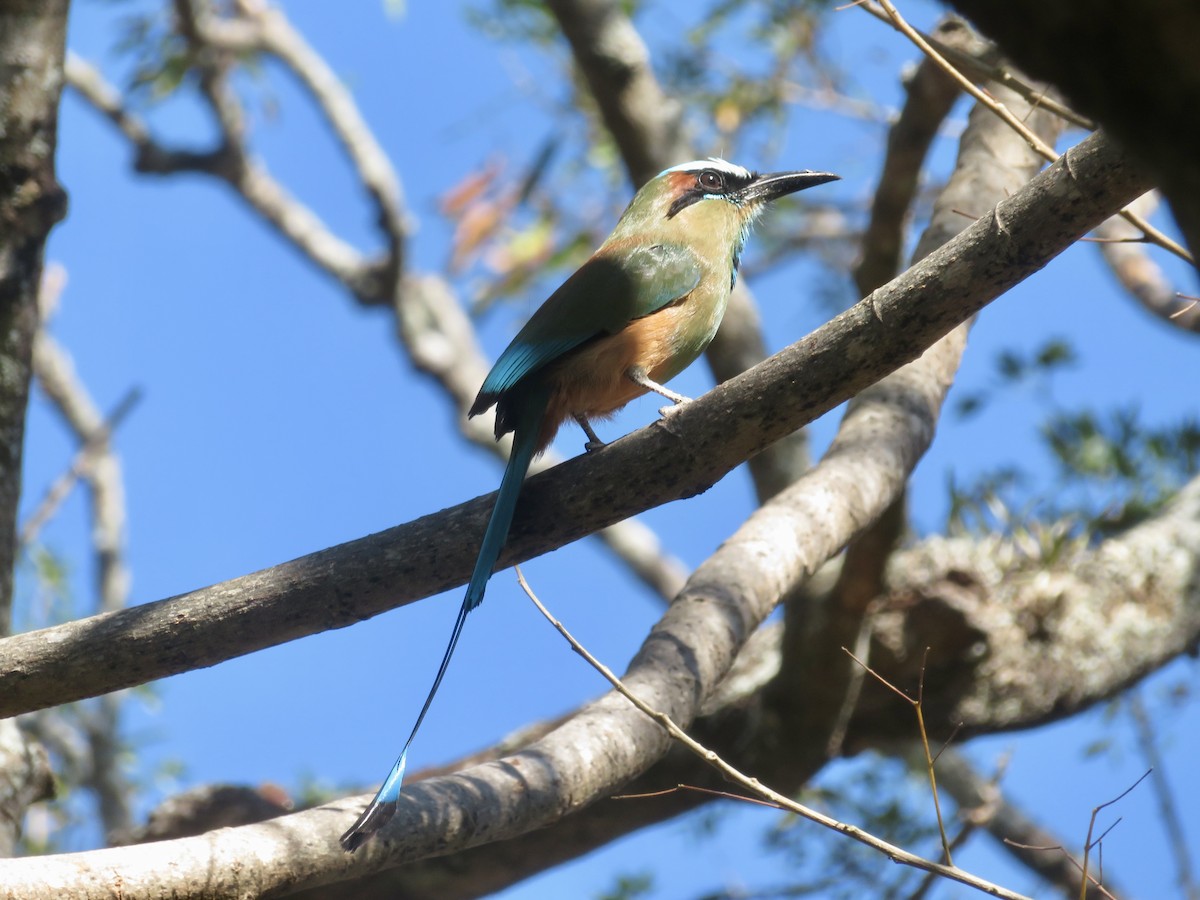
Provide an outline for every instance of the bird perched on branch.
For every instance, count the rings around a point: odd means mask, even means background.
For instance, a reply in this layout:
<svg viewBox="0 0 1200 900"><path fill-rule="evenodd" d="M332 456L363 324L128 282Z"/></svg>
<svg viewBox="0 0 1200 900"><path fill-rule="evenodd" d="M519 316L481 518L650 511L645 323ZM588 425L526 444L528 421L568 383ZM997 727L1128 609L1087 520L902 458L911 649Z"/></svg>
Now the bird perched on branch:
<svg viewBox="0 0 1200 900"><path fill-rule="evenodd" d="M740 258L751 224L769 202L785 195L837 179L834 174L806 171L758 174L715 157L669 168L641 187L602 246L543 303L496 361L468 414L473 417L496 406L495 437L514 432L513 445L470 581L440 667L404 748L376 796L340 840L346 851L353 851L393 817L405 770L408 752L441 683L469 612L478 606L508 534L520 489L532 459L549 445L561 425L573 417L585 431L589 451L602 446L589 421L611 415L633 399L652 390L677 404L688 399L664 386L702 353L716 334L737 276Z"/></svg>

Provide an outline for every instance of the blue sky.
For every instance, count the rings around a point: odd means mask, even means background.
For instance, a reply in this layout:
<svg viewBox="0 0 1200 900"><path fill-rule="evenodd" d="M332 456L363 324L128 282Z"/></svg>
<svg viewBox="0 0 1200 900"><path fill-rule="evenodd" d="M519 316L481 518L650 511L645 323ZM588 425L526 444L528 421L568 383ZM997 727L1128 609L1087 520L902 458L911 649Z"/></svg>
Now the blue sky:
<svg viewBox="0 0 1200 900"><path fill-rule="evenodd" d="M70 280L53 327L102 409L138 385L145 397L117 436L128 494L128 555L135 603L155 600L240 575L414 518L496 488L497 461L460 441L443 398L399 354L387 313L361 310L254 217L226 187L200 176L150 179L132 174L129 149L105 122L70 93L63 102L58 169L72 208L51 239L47 258L64 266ZM131 702L127 729L146 767L178 759L185 773L172 788L215 781L373 785L385 774L427 690L460 598L456 592L347 628L158 683L155 706ZM398 171L417 229L409 256L415 269L439 270L447 258L449 230L436 213L436 197L491 157L528 161L552 128L546 108L568 96L552 63L532 49L489 41L466 23L462 4L412 3L398 19L385 16L382 3L322 4L284 3L287 13L346 82ZM994 384L994 358L1004 348L1032 350L1056 335L1073 342L1081 364L1056 378L1052 400L1064 407L1138 405L1148 423L1165 424L1195 410L1196 342L1152 319L1115 290L1091 247L1079 246L986 311L974 331L959 383L966 390ZM482 747L531 720L561 713L603 690L599 678L574 657L521 595L510 572L499 574L469 626L410 763L416 769ZM672 823L513 889L511 897L592 896L620 872L654 871L662 897L687 896L725 884L783 881L788 869L757 849L770 820L760 811L735 810L718 840L699 840L695 823ZM1100 729L1098 711L1072 723L973 744L983 762L1011 749L1008 786L1045 823L1081 842L1091 807L1119 793L1143 771L1126 731ZM280 178L345 238L372 249L371 212L338 152L294 84L270 66L253 88L264 110L253 130L256 150ZM538 592L598 656L620 669L659 614L660 606L586 540L524 567ZM913 481L913 516L920 531L936 530L945 519L947 474L963 480L1018 456L1049 481L1049 462L1036 443L1036 424L1048 407L1044 390L1006 392L985 414L962 423L950 416ZM796 109L773 167L831 169L846 179L828 189L844 200L866 200L877 176L882 128L827 111ZM916 55L895 33L850 9L832 16L825 49L846 73L849 91L889 108L899 104L898 66ZM689 566L702 561L753 507L749 481L740 470L700 497L647 513L643 518ZM1144 896L1169 896L1170 870L1151 792L1144 787L1121 805L1125 822L1106 846L1106 863ZM827 315L808 288L809 269L789 269L754 282L772 347L784 347ZM39 395L30 407L24 511L69 461L72 444ZM73 11L71 49L119 73L114 23L138 5L78 0ZM86 507L76 494L43 537L71 567L78 603L89 603ZM1193 703L1164 718L1163 735L1172 782L1180 798L1200 796L1200 780L1182 748L1195 745L1200 719ZM147 112L162 139L204 145L209 132L204 114L187 102L170 102ZM537 297L521 297L478 323L487 353L494 358ZM958 862L1019 890L1033 884L978 840ZM670 37L695 13L677 2L638 19L651 44ZM604 433L614 436L652 420L656 403L634 402ZM1164 685L1194 677L1194 663L1179 663L1147 690L1152 704ZM701 393L711 380L699 364L674 384L686 394ZM1115 734L1117 751L1085 759L1081 749L1099 734ZM954 157L953 141L940 142L934 172L944 176ZM937 9L923 4L907 10L920 25L932 22ZM836 427L836 414L813 428L822 446ZM566 428L559 449L575 455L581 441ZM1200 818L1186 808L1193 840L1200 839ZM965 889L942 887L936 896L963 897ZM1170 267L1186 290L1196 281Z"/></svg>

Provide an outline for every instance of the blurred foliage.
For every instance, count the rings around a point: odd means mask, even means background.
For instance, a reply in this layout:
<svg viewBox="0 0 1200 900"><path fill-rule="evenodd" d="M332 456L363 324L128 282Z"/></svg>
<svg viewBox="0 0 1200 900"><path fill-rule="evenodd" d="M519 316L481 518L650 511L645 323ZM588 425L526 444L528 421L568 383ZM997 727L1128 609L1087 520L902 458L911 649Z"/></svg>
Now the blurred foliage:
<svg viewBox="0 0 1200 900"><path fill-rule="evenodd" d="M130 95L144 102L155 102L167 98L181 87L192 68L192 60L186 39L172 27L172 17L164 6L147 13L126 15L118 27L118 37L113 46L114 54L128 58L133 66L128 81Z"/></svg>
<svg viewBox="0 0 1200 900"><path fill-rule="evenodd" d="M1030 354L1026 355L1018 350L1010 349L1000 352L995 361L995 385L990 388L983 388L964 394L959 392L955 409L959 417L965 419L983 412L997 394L1017 387L1030 386L1048 393L1054 375L1077 364L1078 360L1073 348L1065 338L1051 338Z"/></svg>
<svg viewBox="0 0 1200 900"><path fill-rule="evenodd" d="M655 53L666 90L683 99L691 117L689 123L702 142L719 141L723 147L736 146L747 126L766 126L760 134L766 146L758 155L773 155L771 149L802 83L810 91L813 85L831 88L837 83L833 62L819 53L820 17L832 12L832 5L807 0L721 0L709 8L695 25L686 30L679 45L662 47Z"/></svg>
<svg viewBox="0 0 1200 900"><path fill-rule="evenodd" d="M73 617L75 606L70 589L73 573L69 561L45 545L40 543L26 548L18 559L14 590L17 600L13 607L13 621L11 627L14 632L24 632L68 621Z"/></svg>
<svg viewBox="0 0 1200 900"><path fill-rule="evenodd" d="M617 876L616 883L612 888L596 895L597 900L634 900L638 898L651 896L654 892L654 878L652 874L646 873L633 874L635 875L623 874Z"/></svg>
<svg viewBox="0 0 1200 900"><path fill-rule="evenodd" d="M994 385L959 398L956 411L963 418L979 415L1004 394L1018 388L1032 388L1034 401L1048 408L1037 431L1056 471L1048 484L1032 477L1026 465L1010 464L982 473L965 486L949 481L950 508L947 527L954 533L981 533L998 530L1012 535L1044 537L1052 532L1064 540L1076 537L1098 540L1134 526L1156 513L1186 481L1200 471L1200 421L1192 415L1165 425L1148 425L1137 407L1101 409L1059 408L1053 398L1053 377L1079 362L1069 342L1055 337L1030 354L1008 349L996 357ZM1053 553L1056 542L1042 549Z"/></svg>
<svg viewBox="0 0 1200 900"><path fill-rule="evenodd" d="M484 163L443 198L442 209L457 231L450 261L452 273L472 276L466 286L477 312L503 297L543 298L602 241L604 228L619 215L629 195L623 165L590 94L578 78L553 15L540 0L487 0L467 8L468 21L490 38L543 49L565 72L559 83L568 86L569 96L547 98L560 112L552 157L528 166L539 173L535 190L518 191L518 185L528 181L525 169L498 170L495 158ZM837 82L832 64L819 53L819 20L833 8L816 0L724 0L697 8L692 22L678 22L679 8L627 0L619 8L655 34L653 60L664 90L687 111L686 126L699 155L710 151L729 158L752 152L756 160L775 156L789 106L797 103L801 82L833 91ZM781 204L781 213L756 243L755 259L765 258L770 267L816 250L827 270L843 272L855 250L856 228L845 224L846 217L862 218L862 211L825 211L820 221L807 214L817 208L793 200ZM479 178L489 181L488 194L473 198L468 208L455 210L448 201ZM852 297L842 288L829 291L841 309Z"/></svg>

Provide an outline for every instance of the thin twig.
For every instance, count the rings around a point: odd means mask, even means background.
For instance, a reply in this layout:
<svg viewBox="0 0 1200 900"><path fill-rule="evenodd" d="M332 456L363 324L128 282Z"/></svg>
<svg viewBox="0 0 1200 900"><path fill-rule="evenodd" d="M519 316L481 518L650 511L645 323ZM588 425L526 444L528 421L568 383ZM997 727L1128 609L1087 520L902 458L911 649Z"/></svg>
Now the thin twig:
<svg viewBox="0 0 1200 900"><path fill-rule="evenodd" d="M1167 782L1166 768L1158 747L1157 738L1139 692L1135 690L1130 693L1127 699L1128 708L1133 721L1139 747L1152 774L1151 785L1158 803L1161 819L1176 866L1177 883L1184 895L1190 900L1200 899L1200 887L1197 883L1192 868L1191 855L1175 796Z"/></svg>
<svg viewBox="0 0 1200 900"><path fill-rule="evenodd" d="M828 758L833 759L840 755L853 713L857 707L866 674L861 666L852 669L838 714L831 729L826 748ZM873 634L874 615L881 605L879 601L874 601L869 605L860 622L853 655L866 659L869 653Z"/></svg>
<svg viewBox="0 0 1200 900"><path fill-rule="evenodd" d="M1120 817L1098 837L1093 840L1093 834L1096 820L1099 813L1104 809L1117 803L1131 792L1144 780L1150 775L1149 769L1131 785L1114 798L1093 808L1090 819L1087 837L1084 847L1082 866L1082 871L1084 879L1080 892L1080 900L1086 900L1087 886L1089 875L1089 859L1091 848L1101 845L1102 840L1121 822ZM1098 879L1102 880L1103 875L1102 868Z"/></svg>
<svg viewBox="0 0 1200 900"><path fill-rule="evenodd" d="M564 638L576 653L582 657L608 681L614 689L632 703L637 709L657 723L675 740L719 771L723 776L787 811L851 838L884 854L894 862L931 872L1006 900L1028 900L1028 898L951 865L940 864L904 850L854 826L825 815L773 790L735 768L714 751L694 740L667 715L655 710L627 689L616 674L597 659L573 637L563 624L552 615L537 597L517 566L516 573L520 586L541 613Z"/></svg>
<svg viewBox="0 0 1200 900"><path fill-rule="evenodd" d="M1200 303L1200 298L1195 298L1177 291L1177 297L1183 300L1190 300L1187 306L1169 315L1168 319L1176 319L1194 310Z"/></svg>
<svg viewBox="0 0 1200 900"><path fill-rule="evenodd" d="M141 399L141 389L135 386L129 389L104 420L101 428L87 436L75 454L68 468L49 485L40 501L21 528L18 543L21 548L26 548L33 543L41 529L53 516L65 500L76 483L86 474L96 450L108 442L112 435Z"/></svg>
<svg viewBox="0 0 1200 900"><path fill-rule="evenodd" d="M913 699L844 647L843 651L861 667L883 685L902 698L913 707L916 715L919 733L924 754L927 772L930 783L937 822L947 865L953 866L950 843L946 831L942 814L935 772L935 760L931 752L923 712L923 701L924 681L929 651L927 646L921 665L917 699Z"/></svg>
<svg viewBox="0 0 1200 900"><path fill-rule="evenodd" d="M1088 884L1095 888L1105 897L1114 900L1118 900L1097 878L1089 873L1085 872L1081 863L1072 856L1064 845L1060 843L1050 844L1031 844L1019 842L1005 837L1002 842L1007 846L1013 849L1030 853L1058 852L1080 875L1081 891L1085 891Z"/></svg>
<svg viewBox="0 0 1200 900"><path fill-rule="evenodd" d="M1097 127L1096 123L1047 94L1044 88L1031 84L1021 75L1004 63L995 45L976 36L977 42L984 45L984 49L967 51L941 39L935 34L931 35L917 29L913 29L919 34L944 57L962 71L971 73L981 80L989 80L1009 88L1034 106L1044 109L1071 124L1088 131L1094 131ZM894 22L886 11L868 0L861 0L838 9L856 6L894 28Z"/></svg>

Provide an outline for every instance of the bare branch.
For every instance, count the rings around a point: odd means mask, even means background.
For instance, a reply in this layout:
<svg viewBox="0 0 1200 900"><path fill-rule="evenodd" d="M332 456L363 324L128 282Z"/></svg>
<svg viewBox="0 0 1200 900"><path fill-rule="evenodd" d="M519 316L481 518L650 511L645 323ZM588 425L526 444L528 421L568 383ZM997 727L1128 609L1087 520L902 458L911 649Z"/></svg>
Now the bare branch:
<svg viewBox="0 0 1200 900"><path fill-rule="evenodd" d="M783 670L777 690L793 698L803 718L803 728L829 735L831 744L841 745L847 698L853 695L857 684L853 668L837 649L853 642L863 629L862 616L882 587L885 568L903 525L903 509L899 499L896 506L856 538L847 551L837 582L823 603L787 604ZM977 104L970 114L953 173L935 202L931 218L913 254L916 261L951 239L964 228L968 220L955 211L965 204L999 202L1029 180L1040 167L1040 158L983 106ZM964 324L912 363L862 393L851 406L883 401L889 416L918 417L930 431L935 427L942 400L955 375L966 343L968 324ZM1056 120L1045 114L1031 114L1031 127L1051 135L1057 130ZM810 697L801 687L817 678L837 686ZM1018 105L1022 113L1031 113L1018 98L998 88L1005 100Z"/></svg>
<svg viewBox="0 0 1200 900"><path fill-rule="evenodd" d="M207 15L196 21L195 38L201 43L231 51L267 53L276 57L295 75L308 91L318 109L323 113L348 156L354 169L376 206L379 226L388 244L388 257L385 268L392 274L379 285L379 294L390 297L396 290L396 281L403 270L403 244L409 230L399 181L390 161L360 113L351 95L324 60L293 27L281 10L264 4L247 4L241 11L243 15L224 19Z"/></svg>
<svg viewBox="0 0 1200 900"><path fill-rule="evenodd" d="M131 142L136 150L135 169L145 174L168 175L191 172L213 175L233 187L239 196L315 264L342 283L356 296L370 296L373 268L361 253L332 233L314 212L287 192L259 162L249 157L244 148L231 142L226 134L216 150L200 151L166 148L151 138L147 129L136 116L125 108L119 95L94 67L71 54L67 60L67 82L86 100L113 122ZM216 104L230 118L230 100ZM221 96L214 84L210 96Z"/></svg>
<svg viewBox="0 0 1200 900"><path fill-rule="evenodd" d="M852 825L834 819L801 804L761 783L758 779L744 774L715 752L692 738L668 716L642 700L608 668L583 647L557 619L553 617L531 590L518 569L518 577L524 590L539 610L577 652L611 684L617 692L664 729L672 739L682 744L691 752L715 768L726 778L780 810L787 811L855 840L882 853L894 862L913 867L970 886L994 896L1017 900L1028 900L1022 896L965 871L951 864L949 846L946 842L946 863L942 864L919 857Z"/></svg>
<svg viewBox="0 0 1200 900"><path fill-rule="evenodd" d="M1127 699L1127 705L1134 724L1138 745L1150 770L1151 783L1158 805L1163 828L1166 833L1171 854L1175 861L1177 872L1177 884L1186 900L1197 900L1200 896L1200 886L1193 871L1190 846L1186 838L1176 798L1168 783L1165 764L1159 751L1157 737L1149 716L1138 692L1133 691Z"/></svg>
<svg viewBox="0 0 1200 900"><path fill-rule="evenodd" d="M960 92L956 83L928 58L922 61L905 85L907 98L900 115L888 134L885 158L863 239L860 259L854 270L855 284L863 296L893 278L900 267L906 218L910 213L926 154ZM881 587L884 564L904 528L905 517L903 495L899 496L893 507L847 548L846 560L833 591L838 603L853 617L862 614ZM964 24L953 18L940 24L934 32L955 45L969 46L974 36ZM842 730L835 725L829 745L840 747ZM861 681L851 671L848 698ZM837 721L849 712L844 702ZM862 633L861 620L856 627Z"/></svg>
<svg viewBox="0 0 1200 900"><path fill-rule="evenodd" d="M1064 848L1067 843L1037 824L1001 793L998 786L978 773L967 758L958 750L951 748L941 754L938 764L942 787L953 797L960 810L960 816L986 830L1014 858L1049 884L1056 886L1070 896L1080 896L1083 888L1083 873L1065 850L1048 850L1039 848ZM1106 875L1105 880L1108 896L1122 894L1113 885L1113 880ZM1101 892L1092 885L1087 897L1100 898Z"/></svg>

